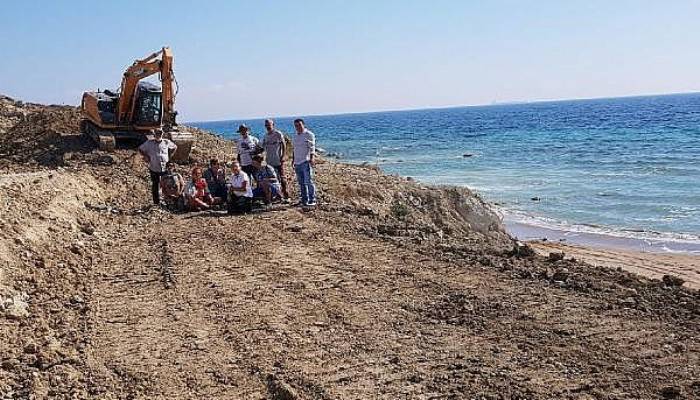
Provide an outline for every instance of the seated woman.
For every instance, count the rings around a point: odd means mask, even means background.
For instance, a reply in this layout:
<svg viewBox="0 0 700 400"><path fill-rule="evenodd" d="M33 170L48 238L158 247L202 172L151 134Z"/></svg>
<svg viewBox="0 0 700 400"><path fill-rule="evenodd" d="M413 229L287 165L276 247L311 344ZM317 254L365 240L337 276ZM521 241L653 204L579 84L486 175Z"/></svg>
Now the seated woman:
<svg viewBox="0 0 700 400"><path fill-rule="evenodd" d="M163 176L161 176L160 182L160 186L163 196L163 200L166 206L179 210L184 209L184 198L183 194L185 190L185 183L183 177L174 170L174 165L171 161L166 164L166 170Z"/></svg>
<svg viewBox="0 0 700 400"><path fill-rule="evenodd" d="M202 176L202 167L195 167L191 173L191 179L185 190L185 195L188 208L192 211L197 211L210 209L212 205L217 204L219 199L214 197L210 193L206 180Z"/></svg>
<svg viewBox="0 0 700 400"><path fill-rule="evenodd" d="M231 214L246 213L252 211L252 202L253 194L249 176L241 168L240 164L235 160L232 164L232 173L230 180L228 191L228 213Z"/></svg>

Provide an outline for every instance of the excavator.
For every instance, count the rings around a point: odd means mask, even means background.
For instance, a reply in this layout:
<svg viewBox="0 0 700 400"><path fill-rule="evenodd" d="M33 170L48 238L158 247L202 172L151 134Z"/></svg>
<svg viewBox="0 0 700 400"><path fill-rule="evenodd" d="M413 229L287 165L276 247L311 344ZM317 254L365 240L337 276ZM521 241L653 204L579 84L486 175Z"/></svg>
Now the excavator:
<svg viewBox="0 0 700 400"><path fill-rule="evenodd" d="M175 87L177 83L173 70L173 54L169 46L162 49L140 60L136 60L124 73L119 91L115 93L109 90L89 92L83 94L81 105L82 114L81 131L95 141L100 150L111 151L115 149L117 140L146 140L150 131L154 129L162 129L165 137L174 141L178 147L176 153L172 156L173 161L186 161L194 144L194 135L178 128L176 121L177 113L174 108L176 92ZM142 80L157 73L158 73L161 86Z"/></svg>

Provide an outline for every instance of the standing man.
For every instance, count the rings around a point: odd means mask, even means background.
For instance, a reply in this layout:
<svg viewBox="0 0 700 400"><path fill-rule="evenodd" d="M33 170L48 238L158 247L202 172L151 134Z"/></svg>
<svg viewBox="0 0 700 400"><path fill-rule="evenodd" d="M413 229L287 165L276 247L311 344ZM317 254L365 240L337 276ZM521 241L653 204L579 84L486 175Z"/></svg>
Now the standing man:
<svg viewBox="0 0 700 400"><path fill-rule="evenodd" d="M160 178L166 173L166 166L171 155L176 151L177 147L175 143L170 140L163 138L163 131L160 129L150 131L153 137L139 146L138 150L148 165L152 186L152 195L154 205L160 205Z"/></svg>
<svg viewBox="0 0 700 400"><path fill-rule="evenodd" d="M282 196L285 201L287 201L289 197L287 189L287 183L284 171L284 166L286 150L286 145L284 135L281 131L275 128L273 119L266 119L265 122L266 134L262 142L262 146L265 150L265 155L266 163L274 169L281 185Z"/></svg>
<svg viewBox="0 0 700 400"><path fill-rule="evenodd" d="M296 175L300 188L300 192L301 196L300 205L312 207L316 205L316 189L313 180L313 171L315 152L315 135L305 127L303 119L295 119L294 124L296 132L293 139L293 162Z"/></svg>
<svg viewBox="0 0 700 400"><path fill-rule="evenodd" d="M242 136L236 141L237 144L238 160L243 171L248 174L252 181L254 171L252 164L252 156L257 153L259 146L259 140L250 134L250 128L245 125L240 125L237 132Z"/></svg>

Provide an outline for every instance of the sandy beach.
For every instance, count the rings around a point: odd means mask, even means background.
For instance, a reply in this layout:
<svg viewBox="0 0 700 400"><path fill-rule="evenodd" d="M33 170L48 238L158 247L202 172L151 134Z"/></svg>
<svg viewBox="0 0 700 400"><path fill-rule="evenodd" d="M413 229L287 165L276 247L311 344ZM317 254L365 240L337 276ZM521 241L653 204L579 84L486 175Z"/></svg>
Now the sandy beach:
<svg viewBox="0 0 700 400"><path fill-rule="evenodd" d="M619 268L654 279L660 279L665 275L672 275L685 280L685 287L700 289L700 246L695 243L689 243L658 240L646 240L593 233L576 232L532 225L506 219L505 224L509 233L515 237L529 244L541 254L546 256L551 252L564 252L567 257L573 257L594 266L603 266L613 268Z"/></svg>
<svg viewBox="0 0 700 400"><path fill-rule="evenodd" d="M672 275L685 280L685 287L700 289L700 255L646 252L575 245L546 241L532 241L527 242L542 255L547 255L551 252L563 252L567 255L595 266L603 266L613 268L619 268L654 279L660 279L665 275Z"/></svg>

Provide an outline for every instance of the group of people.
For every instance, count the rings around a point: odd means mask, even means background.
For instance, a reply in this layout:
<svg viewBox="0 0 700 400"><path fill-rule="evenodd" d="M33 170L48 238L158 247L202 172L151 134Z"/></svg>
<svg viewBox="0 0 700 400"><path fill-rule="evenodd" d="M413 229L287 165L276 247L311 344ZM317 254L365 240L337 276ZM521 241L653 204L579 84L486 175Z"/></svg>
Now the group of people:
<svg viewBox="0 0 700 400"><path fill-rule="evenodd" d="M285 169L288 153L291 153L293 166L298 184L300 197L298 205L305 207L314 207L316 203L316 189L313 180L313 168L315 160L315 135L307 129L302 119L295 119L294 124L295 133L291 139L292 149L288 149L284 134L276 128L273 120L267 119L265 123L266 134L261 141L252 135L250 128L245 125L240 125L237 132L241 135L236 141L238 158L230 163L231 174L227 176L225 164L213 158L206 169L196 165L191 171L190 179L186 182L182 175L176 172L173 163L168 161L177 148L176 143L164 138L161 130L154 131L152 138L143 143L138 150L148 165L151 181L152 197L155 205L164 205L177 209L195 211L204 210L224 204L230 213L241 213L250 212L256 199L268 206L276 201L290 202Z"/></svg>

